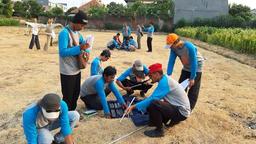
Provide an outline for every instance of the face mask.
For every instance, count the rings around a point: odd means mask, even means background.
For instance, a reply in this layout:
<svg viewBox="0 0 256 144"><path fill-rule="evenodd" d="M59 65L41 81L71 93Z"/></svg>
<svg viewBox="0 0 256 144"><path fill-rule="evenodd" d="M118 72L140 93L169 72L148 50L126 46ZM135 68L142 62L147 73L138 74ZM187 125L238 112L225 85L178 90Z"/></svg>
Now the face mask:
<svg viewBox="0 0 256 144"><path fill-rule="evenodd" d="M50 121L56 121L54 120L58 119L60 113L60 109L55 110L57 111L52 111L46 110L43 108L42 107L42 112L44 116L44 117Z"/></svg>

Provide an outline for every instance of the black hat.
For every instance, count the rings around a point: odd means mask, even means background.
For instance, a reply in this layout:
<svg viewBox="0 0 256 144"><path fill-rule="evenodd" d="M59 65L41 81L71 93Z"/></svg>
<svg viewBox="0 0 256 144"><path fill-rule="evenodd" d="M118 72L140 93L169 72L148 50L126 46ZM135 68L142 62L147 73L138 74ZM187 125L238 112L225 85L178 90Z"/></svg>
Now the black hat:
<svg viewBox="0 0 256 144"><path fill-rule="evenodd" d="M72 20L72 23L87 24L88 22L87 14L80 10L79 9L78 13L76 13Z"/></svg>
<svg viewBox="0 0 256 144"><path fill-rule="evenodd" d="M111 52L107 49L106 49L102 51L100 55L103 56L110 58L111 56Z"/></svg>
<svg viewBox="0 0 256 144"><path fill-rule="evenodd" d="M48 111L55 111L59 109L60 105L61 99L58 95L53 93L48 93L50 94L47 94L40 100L39 105L43 108Z"/></svg>

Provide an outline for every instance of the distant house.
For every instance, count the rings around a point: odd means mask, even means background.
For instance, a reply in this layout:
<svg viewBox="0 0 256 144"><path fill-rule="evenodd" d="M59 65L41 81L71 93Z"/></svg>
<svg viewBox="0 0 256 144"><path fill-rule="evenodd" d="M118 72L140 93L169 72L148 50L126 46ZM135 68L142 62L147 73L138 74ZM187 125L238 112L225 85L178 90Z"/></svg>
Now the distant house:
<svg viewBox="0 0 256 144"><path fill-rule="evenodd" d="M67 6L68 6L67 2L53 2L49 0L38 0L36 1L40 4L44 7L45 7L46 10L48 10L54 7L58 7L61 8L65 13L68 9Z"/></svg>
<svg viewBox="0 0 256 144"><path fill-rule="evenodd" d="M87 12L90 8L95 7L99 7L104 5L102 4L101 0L92 0L90 1L85 3L78 8L80 10Z"/></svg>
<svg viewBox="0 0 256 144"><path fill-rule="evenodd" d="M174 19L174 23L177 23L179 20L184 19L189 21L193 21L196 18L211 18L222 15L227 15L228 13L228 0L176 0L174 1L175 5L175 10Z"/></svg>

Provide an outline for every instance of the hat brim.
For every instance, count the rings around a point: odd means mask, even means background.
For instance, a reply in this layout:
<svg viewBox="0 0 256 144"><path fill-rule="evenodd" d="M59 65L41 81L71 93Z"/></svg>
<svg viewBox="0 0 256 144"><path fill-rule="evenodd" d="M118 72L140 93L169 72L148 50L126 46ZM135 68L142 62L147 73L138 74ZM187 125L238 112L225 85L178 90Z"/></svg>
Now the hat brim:
<svg viewBox="0 0 256 144"><path fill-rule="evenodd" d="M143 71L143 66L135 66L135 69L138 71Z"/></svg>
<svg viewBox="0 0 256 144"><path fill-rule="evenodd" d="M42 107L42 112L45 117L45 118L50 119L57 119L59 117L60 113L61 112L45 112L47 111L43 108Z"/></svg>

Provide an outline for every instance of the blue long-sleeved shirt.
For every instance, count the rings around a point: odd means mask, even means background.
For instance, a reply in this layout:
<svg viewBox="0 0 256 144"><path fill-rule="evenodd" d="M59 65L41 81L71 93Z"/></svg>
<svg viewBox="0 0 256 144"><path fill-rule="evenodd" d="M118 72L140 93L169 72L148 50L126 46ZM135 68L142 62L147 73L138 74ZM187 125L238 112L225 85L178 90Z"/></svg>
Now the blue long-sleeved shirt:
<svg viewBox="0 0 256 144"><path fill-rule="evenodd" d="M122 31L123 36L130 36L131 34L131 29L128 25L126 30L126 27L123 28Z"/></svg>
<svg viewBox="0 0 256 144"><path fill-rule="evenodd" d="M168 65L167 68L167 74L170 75L172 74L173 70L173 69L177 55L179 57L183 65L183 69L187 71L191 72L190 79L195 79L196 75L196 72L201 70L201 67L198 68L197 50L195 46L190 42L184 42L184 44L182 48L177 48L175 49L171 48Z"/></svg>
<svg viewBox="0 0 256 144"><path fill-rule="evenodd" d="M33 105L25 110L23 114L23 127L26 138L28 144L37 144L37 142L38 136L36 123L38 112L40 112L41 108L36 104ZM69 123L68 113L68 109L67 104L63 101L61 101L61 110L59 118L59 120L61 131L60 131L64 136L64 137L71 134L72 132L72 130Z"/></svg>
<svg viewBox="0 0 256 144"><path fill-rule="evenodd" d="M187 117L189 116L191 111L190 107L190 103L187 95L182 86L176 81L170 77L166 76L168 75L163 75L158 84L156 88L153 93L149 97L138 103L134 106L139 110L142 111L146 111L149 105L155 100L159 100L163 99L170 104L178 108L180 113L184 116Z"/></svg>
<svg viewBox="0 0 256 144"><path fill-rule="evenodd" d="M95 75L99 75L102 74L103 70L100 64L101 64L100 58L98 57L94 58L94 59L91 64L91 76Z"/></svg>
<svg viewBox="0 0 256 144"><path fill-rule="evenodd" d="M81 89L80 93L81 97L85 97L88 95L97 95L100 97L101 103L103 107L104 112L105 114L109 114L110 113L109 108L107 104L107 101L105 93L105 88L108 87L114 94L120 104L124 104L125 103L122 96L119 91L116 87L114 83L115 82L106 83L102 75L95 75L90 77L84 81L81 87Z"/></svg>
<svg viewBox="0 0 256 144"><path fill-rule="evenodd" d="M69 28L69 26L66 28L66 27L62 29L62 30L59 34L58 42L59 48L59 53L61 57L75 56L80 54L81 53L80 48L80 46L78 45L79 46L74 46L70 48L68 47L69 45L70 40L69 33L68 29L67 28ZM83 38L82 35L79 35L79 44L86 43L85 42ZM70 29L73 33L77 34L79 32L75 32Z"/></svg>
<svg viewBox="0 0 256 144"><path fill-rule="evenodd" d="M132 67L129 68L124 72L116 79L119 81L123 81L124 80L129 76L133 75ZM148 75L149 71L149 70L146 65L143 65L143 71L145 75Z"/></svg>
<svg viewBox="0 0 256 144"><path fill-rule="evenodd" d="M100 98L103 108L105 114L109 114L110 112L107 102L106 96L105 94L104 87L105 81L104 83L104 79L103 77L101 78L95 83L94 87L96 91ZM116 87L113 81L108 84L109 88L114 94L117 99L117 101L121 104L125 104L125 102L122 96L119 91Z"/></svg>
<svg viewBox="0 0 256 144"><path fill-rule="evenodd" d="M155 29L153 25L151 25L147 28L144 28L144 31L147 32L147 36L152 38L153 36L153 32L154 34Z"/></svg>
<svg viewBox="0 0 256 144"><path fill-rule="evenodd" d="M136 47L137 49L138 47L137 41L136 43L134 39L130 39L129 41L129 45L132 45Z"/></svg>

